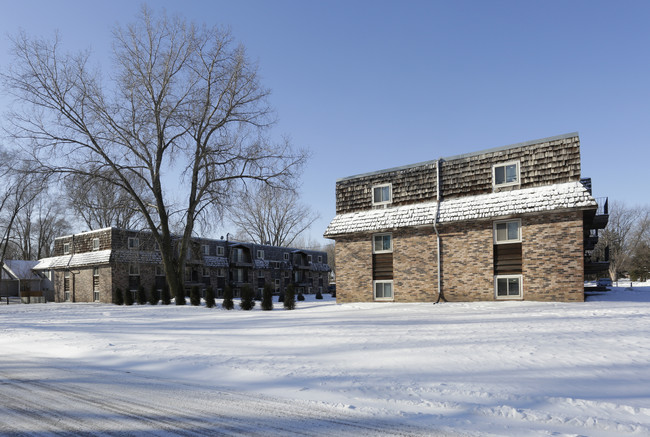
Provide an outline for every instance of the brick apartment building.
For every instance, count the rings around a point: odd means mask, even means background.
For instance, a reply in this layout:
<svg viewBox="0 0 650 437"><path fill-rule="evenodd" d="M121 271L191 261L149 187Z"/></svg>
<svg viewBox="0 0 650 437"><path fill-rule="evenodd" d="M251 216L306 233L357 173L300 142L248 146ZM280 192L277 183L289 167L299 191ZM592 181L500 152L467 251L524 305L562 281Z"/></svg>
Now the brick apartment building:
<svg viewBox="0 0 650 437"><path fill-rule="evenodd" d="M580 146L578 133L564 135L344 178L336 182L336 215L323 235L336 241L337 275L337 301L342 302L378 301L413 302L437 301L440 295L447 301L501 300L508 299L550 301L584 301L584 274L607 270L607 262L594 262L590 256L600 230L607 224L607 199L597 202L591 193L591 179L581 179Z"/></svg>
<svg viewBox="0 0 650 437"><path fill-rule="evenodd" d="M166 283L160 252L151 232L120 229L112 227L56 238L54 245L54 256L40 260L35 270L47 272L54 285L55 301L60 302L97 302L112 303L115 290L130 290L134 294L141 285L148 291L154 286L161 291ZM289 283L294 283L297 292L308 293L327 290L329 269L326 252L220 240L197 238L191 241L190 254L185 264L185 285L187 289L197 285L202 291L211 286L218 297L222 297L226 284L230 284L237 298L241 287L247 284L260 293L266 282L270 283L276 292L284 291Z"/></svg>

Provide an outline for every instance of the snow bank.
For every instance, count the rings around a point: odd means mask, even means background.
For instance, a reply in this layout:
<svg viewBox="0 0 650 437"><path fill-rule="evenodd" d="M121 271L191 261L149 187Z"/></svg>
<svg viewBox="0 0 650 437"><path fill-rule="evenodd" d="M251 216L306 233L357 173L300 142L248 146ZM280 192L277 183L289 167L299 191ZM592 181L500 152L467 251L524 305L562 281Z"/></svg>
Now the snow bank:
<svg viewBox="0 0 650 437"><path fill-rule="evenodd" d="M410 304L372 303L337 305L332 299L299 301L295 311L284 311L277 302L275 311L228 311L203 307L123 306L92 304L0 305L0 347L6 360L46 360L52 365L76 362L81 366L117 370L233 390L305 401L346 411L355 410L371 416L472 435L580 435L599 436L650 435L650 286L617 287L584 303L487 302L480 303Z"/></svg>

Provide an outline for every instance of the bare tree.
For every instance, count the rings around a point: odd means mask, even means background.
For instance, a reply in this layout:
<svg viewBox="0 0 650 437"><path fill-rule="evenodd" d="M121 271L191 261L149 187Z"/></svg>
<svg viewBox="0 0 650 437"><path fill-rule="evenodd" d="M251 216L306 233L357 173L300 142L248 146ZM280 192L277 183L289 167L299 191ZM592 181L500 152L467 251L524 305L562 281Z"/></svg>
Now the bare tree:
<svg viewBox="0 0 650 437"><path fill-rule="evenodd" d="M617 280L620 273L628 269L630 261L638 246L650 233L650 209L646 207L628 207L620 202L610 202L609 219L606 229L601 233L595 252L596 256L602 258L606 247L609 251L609 273L612 280Z"/></svg>
<svg viewBox="0 0 650 437"><path fill-rule="evenodd" d="M62 205L50 199L50 191L44 186L34 200L26 205L17 215L9 240L19 255L20 259L33 260L51 256L55 238L69 231L69 225Z"/></svg>
<svg viewBox="0 0 650 437"><path fill-rule="evenodd" d="M75 55L62 55L57 37L52 41L32 39L22 34L13 40L15 63L2 77L9 90L23 105L10 114L10 132L15 140L32 147L32 153L42 172L84 177L107 182L128 193L136 204L146 225L159 245L168 284L178 304L184 304L184 264L195 225L202 220L209 221L218 206L226 203L234 187L245 180L257 180L280 186L305 162L306 154L292 149L288 143L276 145L265 140L264 132L273 122L267 100L269 92L259 84L257 66L248 61L243 47L233 45L230 34L217 28L198 27L179 18L156 17L144 6L136 22L125 27L117 26L114 32L114 64L111 87L105 89L102 77L90 67L90 55L86 52ZM176 240L170 230L175 226L182 228L182 235Z"/></svg>
<svg viewBox="0 0 650 437"><path fill-rule="evenodd" d="M298 193L294 190L278 188L264 184L259 184L250 190L243 192L238 201L228 208L230 221L235 225L237 235L243 237L243 239L261 244L270 244L276 246L289 246L310 227L319 216L306 205L300 202Z"/></svg>
<svg viewBox="0 0 650 437"><path fill-rule="evenodd" d="M125 229L139 229L144 225L142 215L137 203L127 191L113 183L106 180L110 178L110 173L103 179L81 175L75 175L65 178L64 185L68 204L78 217L80 217L90 230L106 228L113 226ZM139 182L135 180L131 183L135 185ZM152 200L148 200L147 204L152 204Z"/></svg>

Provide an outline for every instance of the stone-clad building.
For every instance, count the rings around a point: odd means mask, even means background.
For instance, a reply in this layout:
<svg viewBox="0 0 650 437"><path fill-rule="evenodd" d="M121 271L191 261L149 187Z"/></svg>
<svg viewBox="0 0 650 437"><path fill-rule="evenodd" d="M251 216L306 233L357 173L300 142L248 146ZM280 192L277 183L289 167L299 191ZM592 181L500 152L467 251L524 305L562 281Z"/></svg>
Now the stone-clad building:
<svg viewBox="0 0 650 437"><path fill-rule="evenodd" d="M135 293L141 285L148 291L154 286L161 291L166 284L159 248L150 232L120 229L113 227L60 237L55 240L53 257L40 260L34 270L49 271L54 284L56 302L112 302L115 289L129 290ZM313 293L327 291L329 267L326 252L220 240L197 238L192 240L190 251L185 267L185 285L187 289L197 285L203 291L209 286L213 287L217 296L221 298L226 284L230 284L237 298L241 287L247 284L260 293L266 281L271 283L276 293L284 291L289 283L294 283L297 293Z"/></svg>
<svg viewBox="0 0 650 437"><path fill-rule="evenodd" d="M336 240L337 276L337 301L342 302L377 301L416 302L437 301L439 296L448 301L498 300L509 299L551 301L584 301L584 274L607 269L607 262L592 262L590 255L597 238L597 231L607 224L607 200L599 202L591 196L591 179L581 179L579 138L577 132L528 142L340 179L336 184L336 215L327 228L325 237Z"/></svg>

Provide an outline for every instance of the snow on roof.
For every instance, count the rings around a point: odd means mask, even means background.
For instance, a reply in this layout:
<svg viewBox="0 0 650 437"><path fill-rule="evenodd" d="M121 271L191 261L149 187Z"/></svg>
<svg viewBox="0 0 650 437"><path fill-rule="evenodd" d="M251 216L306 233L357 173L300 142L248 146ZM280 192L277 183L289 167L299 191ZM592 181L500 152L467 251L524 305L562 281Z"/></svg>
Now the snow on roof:
<svg viewBox="0 0 650 437"><path fill-rule="evenodd" d="M517 214L524 214L565 209L597 207L597 203L580 182L565 183L503 192L456 198L441 201L438 222L443 223L481 219L492 219ZM408 227L413 227L433 224L436 216L436 201L388 208L362 211L337 215L330 223L324 235L328 237L359 232L377 231Z"/></svg>
<svg viewBox="0 0 650 437"><path fill-rule="evenodd" d="M228 267L229 265L228 259L226 257L216 256L204 256L204 261L206 266L211 267Z"/></svg>
<svg viewBox="0 0 650 437"><path fill-rule="evenodd" d="M95 264L104 264L109 263L112 251L109 249L107 250L87 252L71 255L65 255L41 259L35 267L32 268L35 270L44 270L71 267L76 267Z"/></svg>
<svg viewBox="0 0 650 437"><path fill-rule="evenodd" d="M38 264L38 261L28 260L5 260L4 264L10 275L17 279L25 280L28 279L40 279L38 275L33 272L33 268ZM9 279L5 274L2 279Z"/></svg>

